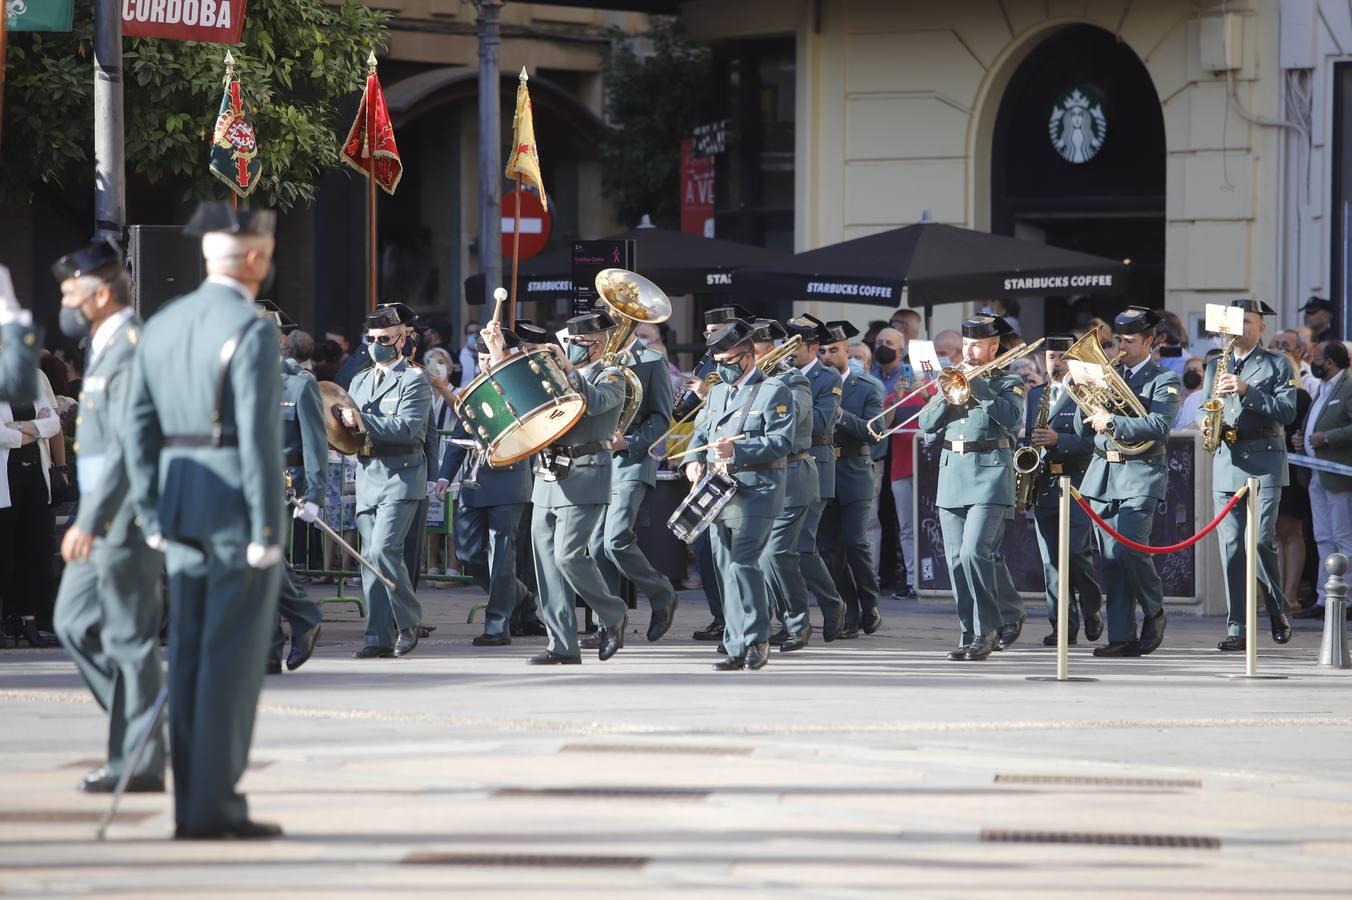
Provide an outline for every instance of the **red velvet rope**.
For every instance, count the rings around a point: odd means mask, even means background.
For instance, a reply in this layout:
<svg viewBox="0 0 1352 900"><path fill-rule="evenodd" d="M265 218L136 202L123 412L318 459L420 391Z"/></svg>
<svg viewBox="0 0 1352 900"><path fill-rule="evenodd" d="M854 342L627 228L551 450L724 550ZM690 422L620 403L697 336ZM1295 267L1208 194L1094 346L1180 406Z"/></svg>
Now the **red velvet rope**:
<svg viewBox="0 0 1352 900"><path fill-rule="evenodd" d="M1220 523L1234 508L1247 492L1248 486L1244 485L1232 498L1219 514L1201 530L1194 535L1178 543L1169 546L1157 547L1141 544L1124 536L1102 519L1089 505L1079 491L1072 487L1072 495L1093 521L1101 528L1119 542L1137 551L1153 554L1168 554L1183 550L1195 544L1216 528Z"/></svg>

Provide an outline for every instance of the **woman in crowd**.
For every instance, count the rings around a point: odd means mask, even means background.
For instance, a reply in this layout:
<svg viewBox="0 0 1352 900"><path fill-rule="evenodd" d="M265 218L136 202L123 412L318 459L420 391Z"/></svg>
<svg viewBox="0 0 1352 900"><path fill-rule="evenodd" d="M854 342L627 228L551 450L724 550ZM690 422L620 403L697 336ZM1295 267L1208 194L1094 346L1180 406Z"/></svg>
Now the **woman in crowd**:
<svg viewBox="0 0 1352 900"><path fill-rule="evenodd" d="M1280 575L1283 591L1293 607L1298 605L1298 597L1306 560L1306 533L1312 530L1312 510L1309 495L1310 470L1305 467L1288 464L1289 484L1283 488L1279 502L1276 535ZM1288 456L1293 456L1297 453L1291 443L1293 435L1303 434L1312 401L1311 395L1302 387L1298 387L1296 397L1296 419L1286 428ZM1299 359L1288 350L1285 354L1294 371L1299 371Z"/></svg>
<svg viewBox="0 0 1352 900"><path fill-rule="evenodd" d="M433 424L439 432L449 432L455 427L455 413L450 398L454 396L449 383L453 370L453 360L448 350L440 346L427 349L424 355L423 364L434 387L432 413ZM447 546L447 534L429 534L428 546L427 575L453 574L457 572L454 555ZM444 454L446 437L439 442L438 459ZM434 588L444 587L443 582L428 582Z"/></svg>

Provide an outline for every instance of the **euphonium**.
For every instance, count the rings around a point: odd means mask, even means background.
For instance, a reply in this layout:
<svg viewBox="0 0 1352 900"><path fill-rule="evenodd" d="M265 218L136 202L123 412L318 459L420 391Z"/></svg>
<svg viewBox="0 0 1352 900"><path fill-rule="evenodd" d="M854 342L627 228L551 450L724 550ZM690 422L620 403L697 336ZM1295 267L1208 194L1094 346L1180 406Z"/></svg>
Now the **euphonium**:
<svg viewBox="0 0 1352 900"><path fill-rule="evenodd" d="M1104 386L1076 383L1069 373L1063 380L1063 388L1082 411L1091 416L1101 411L1137 418L1144 418L1148 413L1141 401L1117 371L1114 362L1107 359L1098 341L1098 332L1091 330L1072 345L1064 354L1066 361L1075 360L1100 366L1104 374ZM1105 438L1121 453L1135 456L1147 451L1155 444L1153 440L1130 442L1105 434Z"/></svg>
<svg viewBox="0 0 1352 900"><path fill-rule="evenodd" d="M1232 337L1227 342L1217 363L1213 384L1212 396L1201 405L1201 409L1205 415L1201 423L1202 447L1205 452L1213 454L1218 450L1224 431L1223 415L1224 411L1224 401L1218 394L1218 386L1221 376L1228 373L1228 360L1236 339Z"/></svg>
<svg viewBox="0 0 1352 900"><path fill-rule="evenodd" d="M632 333L638 324L657 324L667 320L671 314L671 304L666 294L650 280L628 270L611 268L602 271L595 277L595 285L599 298L618 324L609 337L602 358L606 366L620 368L626 383L626 394L616 431L620 434L626 433L641 404L643 395L642 384L631 367L635 359L629 349L632 342Z"/></svg>
<svg viewBox="0 0 1352 900"><path fill-rule="evenodd" d="M1036 482L1045 462L1047 452L1045 447L1036 447L1029 445L1016 450L1013 457L1013 464L1015 471L1016 512L1022 514L1032 507ZM1033 424L1033 431L1046 428L1049 422L1050 404L1052 393L1052 385L1049 380L1044 389Z"/></svg>

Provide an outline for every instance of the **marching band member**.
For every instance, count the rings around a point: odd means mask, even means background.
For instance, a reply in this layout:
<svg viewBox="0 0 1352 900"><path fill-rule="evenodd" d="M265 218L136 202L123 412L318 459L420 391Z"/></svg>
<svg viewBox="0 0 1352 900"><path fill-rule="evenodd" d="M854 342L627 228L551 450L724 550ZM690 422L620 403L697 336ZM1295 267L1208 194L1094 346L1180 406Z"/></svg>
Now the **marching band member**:
<svg viewBox="0 0 1352 900"><path fill-rule="evenodd" d="M692 442L697 446L709 444L704 463L693 461L685 465L688 480L698 483L706 468L729 473L738 483L737 493L710 526L712 547L724 605L726 659L714 666L719 670L759 669L768 662L769 603L766 579L759 566L773 527L784 507L786 462L793 440L793 397L783 383L763 377L756 367L751 326L739 320L725 326L707 338L723 382L712 387L708 401L698 416Z"/></svg>
<svg viewBox="0 0 1352 900"><path fill-rule="evenodd" d="M953 660L984 660L994 651L1002 620L997 598L1001 577L1008 579L1003 560L995 557L1014 506L1014 481L1012 463L1013 438L1022 409L1023 383L1018 376L994 370L985 376L968 379L969 395L960 402L952 402L941 392L925 406L917 422L924 433L943 437L936 501L950 577L955 595L962 634L959 646L947 655ZM962 362L969 367L985 365L998 357L1001 336L1011 331L998 315L978 314L962 324Z"/></svg>
<svg viewBox="0 0 1352 900"><path fill-rule="evenodd" d="M1219 397L1223 402L1221 440L1215 455L1212 471L1213 493L1217 514L1251 476L1259 479L1258 579L1266 603L1273 640L1282 645L1291 639L1291 626L1286 616L1287 602L1281 586L1276 543L1276 521L1281 492L1289 480L1284 429L1295 420L1297 377L1284 354L1268 351L1260 343L1266 328L1265 317L1277 314L1264 302L1245 298L1229 304L1244 310L1244 332L1234 339L1231 358L1226 361L1229 370L1217 377L1219 357L1207 362L1202 397ZM1219 525L1217 531L1225 577L1229 633L1217 646L1224 651L1245 650L1245 547L1246 511L1241 503ZM1205 419L1206 410L1199 410L1198 421Z"/></svg>
<svg viewBox="0 0 1352 900"><path fill-rule="evenodd" d="M1049 382L1032 388L1027 396L1025 430L1030 446L1044 450L1044 460L1033 487L1033 509L1046 589L1048 617L1053 629L1043 640L1044 646L1056 646L1058 584L1059 477L1070 476L1072 485L1079 488L1093 452L1092 442L1075 433L1074 423L1078 410L1075 404L1060 404L1067 367L1063 354L1076 340L1069 334L1048 334L1045 345L1045 362ZM1086 637L1091 642L1098 640L1103 630L1102 593L1094 575L1092 549L1092 524L1078 504L1072 503L1070 522L1070 561L1069 644L1076 644L1082 618ZM1038 413L1045 406L1047 411L1046 422L1039 422Z"/></svg>
<svg viewBox="0 0 1352 900"><path fill-rule="evenodd" d="M1095 454L1086 471L1079 491L1091 501L1094 511L1122 535L1141 544L1148 543L1158 505L1164 501L1167 485L1167 440L1180 400L1178 375L1152 361L1151 355L1158 315L1151 309L1132 305L1117 316L1114 323L1118 350L1122 355L1120 376L1142 402L1147 415L1139 417L1101 409L1088 418L1077 414L1074 425L1077 436L1092 436ZM1094 649L1095 657L1134 657L1149 654L1159 647L1167 624L1160 577L1149 554L1126 547L1106 532L1100 534L1106 581L1109 644ZM1118 442L1154 441L1151 448L1134 455L1119 450ZM1145 614L1138 641L1135 614L1138 604Z"/></svg>

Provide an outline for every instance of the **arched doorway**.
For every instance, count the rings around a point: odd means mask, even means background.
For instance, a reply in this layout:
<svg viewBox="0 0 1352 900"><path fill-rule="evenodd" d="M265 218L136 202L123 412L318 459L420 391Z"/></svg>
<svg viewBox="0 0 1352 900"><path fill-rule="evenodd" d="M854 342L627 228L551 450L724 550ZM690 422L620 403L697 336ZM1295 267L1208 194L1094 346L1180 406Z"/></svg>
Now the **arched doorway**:
<svg viewBox="0 0 1352 900"><path fill-rule="evenodd" d="M1132 259L1132 273L1126 297L1096 300L1092 312L1108 319L1128 303L1160 307L1164 297L1166 149L1162 106L1148 71L1136 54L1109 31L1089 25L1071 25L1052 32L1017 66L1002 97L993 132L991 164L991 231L1109 257ZM1028 333L1068 329L1074 324L1073 297L1065 295L1025 308L1020 318Z"/></svg>

